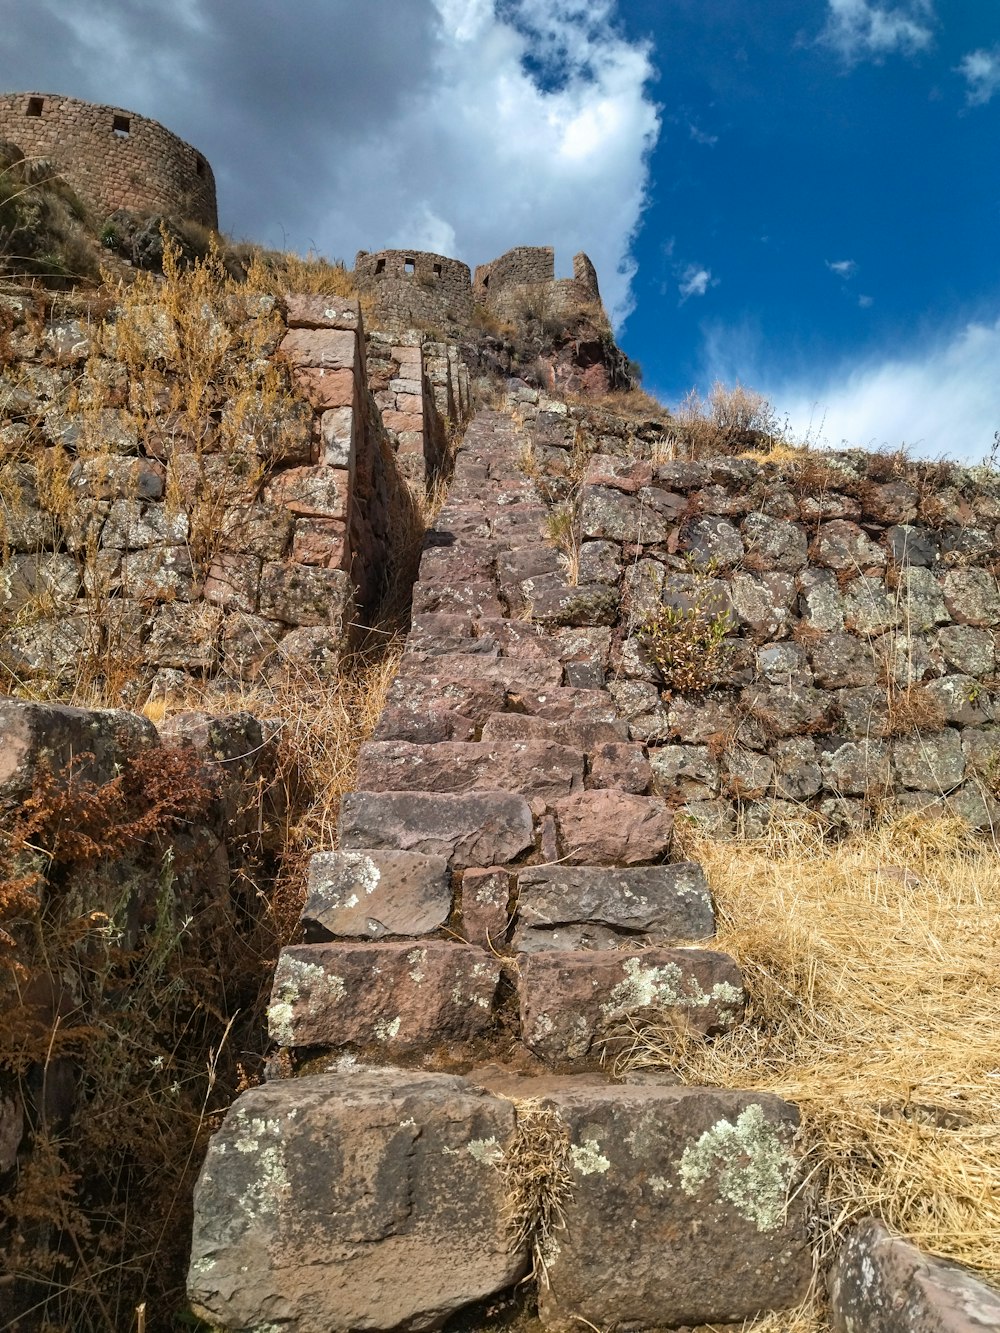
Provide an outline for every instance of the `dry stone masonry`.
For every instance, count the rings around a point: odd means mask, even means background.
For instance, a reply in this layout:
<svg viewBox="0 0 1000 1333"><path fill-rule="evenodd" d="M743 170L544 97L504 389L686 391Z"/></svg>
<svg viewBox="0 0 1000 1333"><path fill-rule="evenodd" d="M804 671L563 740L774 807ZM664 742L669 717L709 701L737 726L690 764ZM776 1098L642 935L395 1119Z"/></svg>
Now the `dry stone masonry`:
<svg viewBox="0 0 1000 1333"><path fill-rule="evenodd" d="M674 858L675 821L755 829L809 805L834 828L857 825L876 800L915 809L948 802L974 824L993 821L995 632L1000 614L992 552L1000 494L987 476L954 471L950 486L868 476L860 458L828 459L815 475L743 459L657 463L647 426L574 410L521 387L506 411L479 411L463 437L447 502L425 544L402 668L340 812L339 849L312 858L301 943L283 950L269 1008L272 1039L304 1068L239 1100L209 1153L199 1191L190 1287L195 1309L225 1327L419 1329L514 1285L533 1263L542 1324L557 1330L622 1323L634 1329L732 1323L797 1304L812 1276L795 1108L770 1095L675 1086L667 1080L615 1075L615 1055L643 1023L667 1023L702 1041L741 1023L746 999L740 968L712 946L714 911L702 868ZM967 1274L935 1268L861 1228L842 1255L832 1283L836 1327L904 1330L902 1291L928 1330L970 1328L995 1298ZM720 647L712 677L686 692L655 657L645 625L666 606L684 612L679 633L710 623ZM293 1179L335 1146L339 1166L328 1188L352 1191L350 1232L315 1216ZM543 1231L515 1205L525 1151L547 1152L562 1224ZM481 1238L474 1279L466 1220ZM315 1258L321 1236L329 1281L318 1283ZM458 1096L470 1110L439 1126ZM973 1322L948 1322L952 1305Z"/></svg>
<svg viewBox="0 0 1000 1333"><path fill-rule="evenodd" d="M173 672L244 679L270 667L335 671L352 624L369 617L383 592L397 467L422 491L442 466L448 429L459 426L468 411L468 378L454 347L413 339L405 346L378 344L370 380L364 332L356 300L292 295L284 304L256 295L234 301L229 318L264 325L269 356L288 378L289 391L264 420L221 392L204 436L194 440L168 402L150 416L140 406L142 384L115 356L115 319L103 328L79 319L39 321L27 297L1 297L17 359L0 371L0 436L8 458L9 497L0 521L9 555L0 578L0 654L17 677L66 677L96 636L135 661L137 673ZM51 469L65 465L72 506L59 514L43 499ZM151 312L145 330L155 355L159 313ZM234 443L228 418L243 422Z"/></svg>
<svg viewBox="0 0 1000 1333"><path fill-rule="evenodd" d="M29 158L40 158L50 163L84 201L102 218L122 208L138 212L157 212L195 221L214 230L218 225L215 179L206 157L155 121L116 107L98 105L60 95L41 93L0 94L0 138L17 144Z"/></svg>
<svg viewBox="0 0 1000 1333"><path fill-rule="evenodd" d="M531 1281L546 1329L728 1325L796 1306L814 1279L797 1109L771 1094L678 1085L669 1074L630 1073L621 1055L646 1026L709 1042L744 1023L748 996L738 964L716 947L712 885L680 849L677 827L756 831L805 809L834 833L859 826L878 808L951 809L978 828L995 827L1000 749L996 696L1000 487L993 473L862 457L673 459L665 425L566 402L514 381L501 407L473 409L478 350L458 340L477 303L501 318L528 299L599 306L596 274L578 255L573 279L554 280L551 250L520 248L475 271L437 256L394 251L357 257L356 276L380 326L365 331L359 301L316 296L240 297L223 318L264 331L261 371L279 368L288 392L233 443L224 430L237 408L220 386L197 448L167 401L143 414L118 325L41 316L28 297L0 297L6 340L0 395L0 437L6 456L0 651L6 671L33 686L72 674L87 644L122 627L143 676L242 677L292 664L333 672L354 620L371 612L382 588L399 500L444 481L458 440L448 497L424 542L403 663L339 812L338 839L308 863L300 939L279 954L267 1016L275 1054L265 1082L239 1096L212 1142L198 1184L189 1288L194 1310L216 1328L291 1333L433 1329ZM85 751L96 776L115 773L133 751L174 745L227 774L202 825L176 833L184 903L196 892L199 865L215 900L229 892L281 792L274 780L275 726L246 716L171 715L158 732L145 719L5 700L0 707L0 804L23 802L42 766ZM835 1327L896 1333L998 1327L995 1296L963 1272L927 1260L870 1222L853 1231L830 1276ZM18 1154L32 1109L0 1085L0 1141ZM218 502L210 559L196 543L190 495L210 493ZM73 505L52 503L52 478L62 464ZM153 311L144 334L163 349L171 329Z"/></svg>
<svg viewBox="0 0 1000 1333"><path fill-rule="evenodd" d="M462 1306L510 1288L527 1270L532 1217L511 1220L510 1200L523 1140L539 1116L555 1131L559 1157L552 1167L567 1225L541 1238L540 1314L548 1327L569 1330L579 1316L601 1326L622 1315L636 1328L738 1320L801 1298L811 1270L802 1203L785 1206L798 1171L795 1110L772 1097L610 1081L602 1066L632 1026L656 1015L700 1037L729 1030L742 1016L746 993L734 960L710 947L715 925L710 892L699 866L671 860L673 815L653 785L645 744L630 739L610 688L611 614L601 601L578 597L547 538L549 505L521 467L523 443L509 414L480 411L464 436L449 497L428 540L414 594L413 626L401 670L373 739L361 749L358 790L342 800L339 850L314 856L303 918L307 942L282 951L269 1010L275 1043L311 1057L312 1073L268 1085L240 1099L210 1151L198 1195L190 1289L196 1310L229 1328L277 1321L294 1329L431 1327ZM329 1223L309 1222L298 1201L320 1145L335 1145L330 1188L355 1200ZM542 579L555 612L525 615L516 590ZM326 1280L316 1274L317 1245L326 1257ZM419 1075L392 1066L419 1063Z"/></svg>

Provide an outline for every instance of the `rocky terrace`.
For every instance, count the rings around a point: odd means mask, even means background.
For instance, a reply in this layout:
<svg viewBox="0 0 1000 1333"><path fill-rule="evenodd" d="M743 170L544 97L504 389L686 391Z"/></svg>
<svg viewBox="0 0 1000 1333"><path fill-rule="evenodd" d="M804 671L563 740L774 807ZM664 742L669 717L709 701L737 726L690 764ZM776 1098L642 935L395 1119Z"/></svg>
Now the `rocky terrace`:
<svg viewBox="0 0 1000 1333"><path fill-rule="evenodd" d="M480 410L459 449L452 488L424 550L403 664L340 815L339 849L312 857L301 943L282 951L269 1008L270 1035L299 1071L244 1093L213 1141L197 1192L190 1290L195 1310L226 1329L430 1328L533 1275L543 1325L648 1328L728 1324L799 1304L814 1276L795 1108L772 1095L675 1085L668 1074L620 1074L614 1058L648 1017L668 1015L690 1040L708 1039L741 1023L746 997L739 967L713 946L714 906L702 869L675 853L675 819L765 821L810 798L826 819L859 822L873 764L904 805L943 800L946 782L972 814L993 809L984 784L968 784L980 746L990 744L991 694L956 684L1000 617L987 575L969 570L975 558L936 563L951 535L920 527L918 491L886 484L865 502L882 506L877 534L849 494L802 498L756 464L685 465L648 463L614 456L614 439L578 475L577 427L561 406L537 412L528 401L514 412ZM833 1286L838 1328L870 1327L885 1294L931 1323L878 1323L878 1328L967 1328L947 1320L990 1293L874 1228L843 1251ZM729 638L727 673L714 695L664 694L637 627L644 603L697 598L707 582ZM943 677L936 737L873 738L879 636L906 634L904 685ZM887 597L886 565L903 566L904 599ZM558 517L569 506L577 531L568 544ZM743 734L730 724L751 690ZM836 677L830 640L845 658ZM905 597L921 597L918 624Z"/></svg>

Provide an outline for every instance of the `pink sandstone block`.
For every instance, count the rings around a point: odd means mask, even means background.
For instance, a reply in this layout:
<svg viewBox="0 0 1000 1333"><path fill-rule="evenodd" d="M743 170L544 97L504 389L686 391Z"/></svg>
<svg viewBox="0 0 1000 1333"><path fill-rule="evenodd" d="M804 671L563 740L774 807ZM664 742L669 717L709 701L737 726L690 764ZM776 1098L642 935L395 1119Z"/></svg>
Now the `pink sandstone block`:
<svg viewBox="0 0 1000 1333"><path fill-rule="evenodd" d="M353 369L357 356L357 339L354 331L334 329L297 329L290 329L280 344L280 355L295 366L330 370Z"/></svg>
<svg viewBox="0 0 1000 1333"><path fill-rule="evenodd" d="M314 409L321 410L354 406L356 393L355 375L352 369L335 370L293 366L293 382Z"/></svg>
<svg viewBox="0 0 1000 1333"><path fill-rule="evenodd" d="M290 294L286 299L287 323L290 328L355 330L360 327L360 310L357 302L349 298L309 294Z"/></svg>

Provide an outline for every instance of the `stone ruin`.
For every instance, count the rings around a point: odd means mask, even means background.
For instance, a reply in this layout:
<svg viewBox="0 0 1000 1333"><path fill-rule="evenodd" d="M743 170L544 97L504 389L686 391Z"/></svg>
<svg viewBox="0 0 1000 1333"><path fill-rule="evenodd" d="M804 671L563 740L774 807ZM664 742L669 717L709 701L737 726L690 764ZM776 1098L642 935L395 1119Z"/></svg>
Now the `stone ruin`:
<svg viewBox="0 0 1000 1333"><path fill-rule="evenodd" d="M214 230L218 225L215 178L206 156L153 120L124 109L91 103L57 94L35 92L0 94L0 138L17 144L27 157L47 161L67 182L81 199L103 218L119 209L167 214L194 221Z"/></svg>
<svg viewBox="0 0 1000 1333"><path fill-rule="evenodd" d="M665 460L665 425L590 413L516 383L497 407L475 407L476 361L462 345L405 328L436 280L448 311L465 318L463 267L410 251L359 257L358 271L400 323L366 335L357 301L290 295L273 352L288 370L300 404L267 438L273 467L261 496L229 495L219 562L199 580L164 498L187 455L162 445L171 421L141 437L130 427L129 386L112 364L99 369L117 390L103 411L104 461L76 472L95 539L142 646L142 670L228 675L334 660L383 573L392 489L448 475L448 431L460 433L446 504L425 539L403 665L340 810L337 842L308 863L299 941L281 951L272 985L269 1077L237 1098L212 1141L197 1190L189 1287L193 1308L216 1328L296 1333L433 1328L476 1312L533 1275L543 1326L651 1329L731 1324L798 1304L814 1279L797 1108L768 1093L679 1086L664 1076L615 1076L613 1055L632 1029L655 1016L701 1041L743 1022L747 991L735 960L716 949L713 892L700 866L679 858L673 832L682 819L719 831L758 830L808 807L835 829L861 826L873 805L956 810L975 827L995 827L1000 810L989 779L1000 757L996 691L1000 483L962 468L887 478L863 455L824 459L816 473L754 459ZM220 889L234 871L273 791L273 721L175 714L162 723L9 699L0 706L0 801L23 801L40 766L88 750L98 771L113 774L133 747L179 740L252 783L258 805L235 807L223 792L198 835ZM851 1233L831 1276L837 1329L953 1329L1000 1325L996 1296L959 1269L926 1258L870 1222ZM23 505L7 518L6 609L45 579L51 612L27 626L8 615L0 650L24 676L71 669L95 610L78 573L72 534L51 525L37 500L39 464L22 464ZM5 374L4 432L40 429L50 448L73 439L64 396L68 380L92 373L86 324L58 318L40 330L12 307L21 374ZM725 641L710 690L667 689L641 627L663 607L706 613ZM477 270L473 293L503 309L504 293L551 282L551 251L519 250ZM33 1106L9 1083L0 1084L0 1188L24 1152ZM571 295L598 299L592 269L579 258ZM542 1158L538 1195L518 1194L526 1162ZM225 493L228 463L212 474Z"/></svg>

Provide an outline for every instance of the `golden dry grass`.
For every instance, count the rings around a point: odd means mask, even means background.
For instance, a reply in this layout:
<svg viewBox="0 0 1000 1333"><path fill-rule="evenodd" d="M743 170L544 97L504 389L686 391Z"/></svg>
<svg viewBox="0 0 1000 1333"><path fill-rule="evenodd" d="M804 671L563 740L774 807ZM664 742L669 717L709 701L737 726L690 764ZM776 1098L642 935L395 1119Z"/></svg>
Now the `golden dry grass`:
<svg viewBox="0 0 1000 1333"><path fill-rule="evenodd" d="M818 1256L827 1255L839 1232L860 1216L876 1213L926 1251L961 1262L994 1279L1000 1275L1000 937L1000 854L994 843L951 819L928 820L910 816L831 847L807 818L757 842L715 842L690 836L687 851L704 864L718 902L718 947L731 953L743 968L751 1000L747 1021L739 1030L709 1045L687 1042L664 1025L635 1033L626 1060L634 1066L673 1067L685 1082L773 1091L800 1106L807 1146L808 1188L816 1203Z"/></svg>

